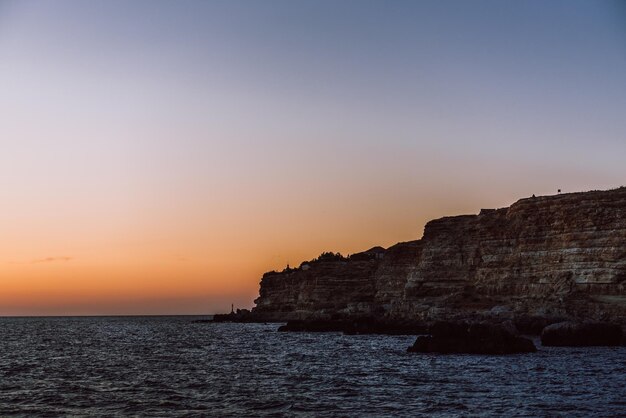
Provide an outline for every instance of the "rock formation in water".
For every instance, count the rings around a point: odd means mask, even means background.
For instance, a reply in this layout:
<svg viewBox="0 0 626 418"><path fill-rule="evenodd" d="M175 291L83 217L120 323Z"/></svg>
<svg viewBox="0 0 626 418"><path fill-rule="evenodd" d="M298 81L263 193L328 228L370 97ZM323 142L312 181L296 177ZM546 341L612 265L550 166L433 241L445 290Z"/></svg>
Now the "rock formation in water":
<svg viewBox="0 0 626 418"><path fill-rule="evenodd" d="M504 354L531 353L537 351L533 341L519 335L517 330L510 320L503 324L495 324L488 322L467 323L463 322L436 322L431 328L428 336L424 335L418 337L414 344L406 350L410 352L423 353L458 354Z"/></svg>
<svg viewBox="0 0 626 418"><path fill-rule="evenodd" d="M626 322L626 187L617 189L526 198L518 201L508 208L481 210L479 214L441 218L427 223L421 240L396 244L386 250L379 247L346 258L328 253L295 269L266 273L261 280L260 294L251 313L260 320L331 319L369 317L402 321L424 321L491 317L514 318L552 317Z"/></svg>

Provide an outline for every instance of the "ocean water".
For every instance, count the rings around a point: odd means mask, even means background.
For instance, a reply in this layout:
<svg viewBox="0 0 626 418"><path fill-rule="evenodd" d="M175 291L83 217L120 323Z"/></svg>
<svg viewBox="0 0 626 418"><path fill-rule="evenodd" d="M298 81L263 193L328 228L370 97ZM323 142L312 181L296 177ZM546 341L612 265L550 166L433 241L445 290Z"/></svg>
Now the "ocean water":
<svg viewBox="0 0 626 418"><path fill-rule="evenodd" d="M336 334L278 333L276 324L227 324L192 323L193 317L87 317L79 318L0 318L0 415L47 416L67 415L90 416L344 416L582 416L626 416L626 348L540 348L537 354L503 356L437 355L408 354L404 351L416 338L408 336L347 336Z"/></svg>

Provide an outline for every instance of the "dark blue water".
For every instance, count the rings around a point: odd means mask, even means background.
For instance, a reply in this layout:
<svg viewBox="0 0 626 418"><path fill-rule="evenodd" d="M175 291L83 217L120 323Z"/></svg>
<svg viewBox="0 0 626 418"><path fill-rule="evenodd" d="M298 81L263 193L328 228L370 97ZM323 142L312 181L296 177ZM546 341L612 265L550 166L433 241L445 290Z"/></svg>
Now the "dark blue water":
<svg viewBox="0 0 626 418"><path fill-rule="evenodd" d="M30 416L43 415L248 416L583 416L626 416L626 348L541 348L537 354L493 357L457 355L445 356L408 354L404 351L414 341L414 337L382 336L345 336L338 334L275 333L277 325L247 324L193 324L190 317L112 317L104 318L0 318L0 416L15 414Z"/></svg>

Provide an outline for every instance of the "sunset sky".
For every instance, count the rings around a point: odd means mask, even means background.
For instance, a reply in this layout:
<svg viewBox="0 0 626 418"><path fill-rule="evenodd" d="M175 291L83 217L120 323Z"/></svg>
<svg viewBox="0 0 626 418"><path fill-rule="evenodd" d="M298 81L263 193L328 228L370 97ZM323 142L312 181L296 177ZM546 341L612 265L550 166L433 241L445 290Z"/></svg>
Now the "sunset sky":
<svg viewBox="0 0 626 418"><path fill-rule="evenodd" d="M426 221L440 216L479 212L480 208L507 206L524 196L626 186L626 5L619 1L250 1L0 1L0 315L204 314L251 306L263 272L312 258L326 250L348 253L420 238Z"/></svg>

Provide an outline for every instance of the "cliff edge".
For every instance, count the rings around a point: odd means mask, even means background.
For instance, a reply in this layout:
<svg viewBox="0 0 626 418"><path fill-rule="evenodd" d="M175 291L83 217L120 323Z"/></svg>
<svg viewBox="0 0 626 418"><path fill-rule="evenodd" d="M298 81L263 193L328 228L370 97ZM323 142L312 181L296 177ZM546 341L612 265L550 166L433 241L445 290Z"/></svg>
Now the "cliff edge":
<svg viewBox="0 0 626 418"><path fill-rule="evenodd" d="M527 316L548 316L626 322L626 186L617 189L525 198L506 208L481 210L479 214L440 218L426 224L422 239L397 244L385 250L379 247L348 257L327 253L294 269L264 273L252 313L259 320L275 320L375 317L386 320L417 321L493 316L504 317Z"/></svg>

